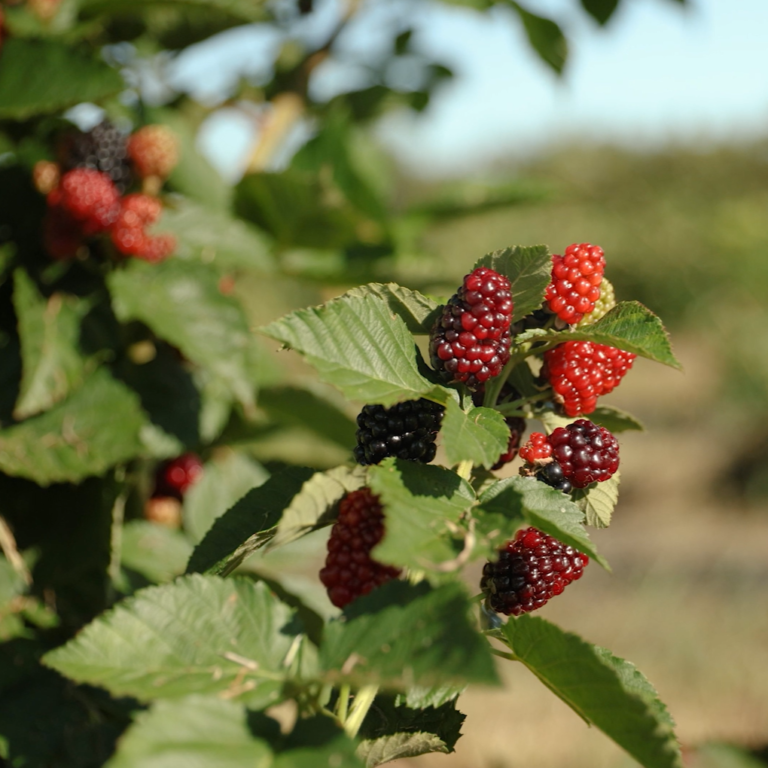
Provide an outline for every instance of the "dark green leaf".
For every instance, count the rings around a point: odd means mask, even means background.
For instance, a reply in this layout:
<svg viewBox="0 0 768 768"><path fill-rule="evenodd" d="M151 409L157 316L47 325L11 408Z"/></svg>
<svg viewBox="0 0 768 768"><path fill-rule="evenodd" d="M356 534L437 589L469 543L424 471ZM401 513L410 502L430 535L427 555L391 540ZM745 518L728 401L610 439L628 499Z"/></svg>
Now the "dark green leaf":
<svg viewBox="0 0 768 768"><path fill-rule="evenodd" d="M46 664L76 681L102 686L119 696L129 695L145 701L160 698L178 698L194 693L220 694L227 698L239 698L261 708L280 700L283 681L288 677L298 629L290 609L274 597L265 585L242 579L221 579L211 576L189 575L170 584L141 590L95 620L65 645L48 653L43 659Z"/></svg>
<svg viewBox="0 0 768 768"><path fill-rule="evenodd" d="M467 683L498 684L498 679L487 643L475 630L469 616L471 604L462 586L455 582L433 589L425 581L415 586L402 581L393 581L354 601L346 611L346 621L332 621L327 625L320 651L321 664L331 677L357 684L378 684L391 689L404 689L414 685L433 685L451 683Z"/></svg>
<svg viewBox="0 0 768 768"><path fill-rule="evenodd" d="M474 494L468 483L453 472L438 466L419 464L405 460L387 459L379 465L370 467L368 474L370 487L380 498L386 510L386 524L384 538L373 551L373 558L384 563L418 569L439 569L455 558L457 553L451 535L459 530L457 524L461 517L474 503Z"/></svg>
<svg viewBox="0 0 768 768"><path fill-rule="evenodd" d="M38 115L60 111L81 102L98 102L120 91L124 86L121 76L100 60L82 55L71 47L62 43L49 40L12 39L4 41L0 71L0 119L7 118L22 120Z"/></svg>
<svg viewBox="0 0 768 768"><path fill-rule="evenodd" d="M665 706L648 680L630 663L614 656L607 650L587 643L575 634L568 633L539 617L525 615L507 622L497 633L509 646L516 658L528 667L544 684L588 722L600 729L646 768L682 768L680 749L673 732L674 724Z"/></svg>
<svg viewBox="0 0 768 768"><path fill-rule="evenodd" d="M545 291L551 280L552 257L547 246L540 245L531 247L514 246L489 253L477 262L475 267L482 266L488 267L505 276L510 280L514 305L513 312L513 323L518 321L541 307Z"/></svg>
<svg viewBox="0 0 768 768"><path fill-rule="evenodd" d="M100 13L115 14L121 12L142 10L166 6L186 8L201 8L218 9L238 18L244 22L251 22L262 21L267 17L266 4L263 0L80 0L81 9L90 14Z"/></svg>
<svg viewBox="0 0 768 768"><path fill-rule="evenodd" d="M436 318L440 315L442 307L431 299L418 292L393 283L384 284L376 283L370 283L348 291L347 295L363 298L370 295L375 296L388 304L391 311L402 319L411 333L424 335L429 334Z"/></svg>
<svg viewBox="0 0 768 768"><path fill-rule="evenodd" d="M611 17L619 5L619 0L581 0L581 4L585 11L591 15L599 24L604 25Z"/></svg>
<svg viewBox="0 0 768 768"><path fill-rule="evenodd" d="M597 528L607 528L610 524L613 512L618 500L620 477L620 473L616 472L609 480L594 484L585 489L576 489L572 495L573 500L579 507L584 512L586 523Z"/></svg>
<svg viewBox="0 0 768 768"><path fill-rule="evenodd" d="M275 534L284 509L301 489L303 484L315 474L310 468L288 467L276 472L262 485L250 491L231 508L218 518L194 551L187 566L187 573L206 572L223 575L232 571L250 554L266 544Z"/></svg>
<svg viewBox="0 0 768 768"><path fill-rule="evenodd" d="M102 474L111 466L134 457L141 452L140 431L145 422L137 396L126 387L111 377L106 369L99 369L67 399L46 412L19 424L0 431L0 470L8 474L29 478L42 485L54 482L77 482L89 476Z"/></svg>
<svg viewBox="0 0 768 768"><path fill-rule="evenodd" d="M320 768L320 766L332 766L336 768L363 768L364 762L355 754L357 742L347 737L339 725L326 716L316 714L313 718L298 719L292 732L286 736L276 757L273 768Z"/></svg>
<svg viewBox="0 0 768 768"><path fill-rule="evenodd" d="M496 410L480 407L473 407L466 413L455 401L449 399L441 428L442 442L449 463L454 464L467 460L490 469L498 460L500 455L506 451L510 432L502 415Z"/></svg>
<svg viewBox="0 0 768 768"><path fill-rule="evenodd" d="M247 712L242 704L207 696L193 695L177 701L158 701L147 711L140 713L133 724L120 740L116 754L106 763L106 768L136 768L141 765L150 768L179 768L192 765L196 768L269 768L272 764L272 754L268 744L252 735L248 727Z"/></svg>
<svg viewBox="0 0 768 768"><path fill-rule="evenodd" d="M525 9L518 3L510 0L510 4L517 12L521 19L530 44L539 55L541 59L559 74L563 71L568 55L568 46L567 41L560 28L557 24L549 19L536 15Z"/></svg>

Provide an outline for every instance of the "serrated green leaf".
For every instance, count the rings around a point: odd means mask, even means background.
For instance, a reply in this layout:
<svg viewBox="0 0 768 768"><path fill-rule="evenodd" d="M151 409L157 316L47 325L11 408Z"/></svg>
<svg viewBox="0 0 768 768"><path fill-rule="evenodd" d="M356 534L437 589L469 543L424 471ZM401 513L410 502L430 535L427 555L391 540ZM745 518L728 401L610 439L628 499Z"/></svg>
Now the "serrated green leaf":
<svg viewBox="0 0 768 768"><path fill-rule="evenodd" d="M680 749L673 731L674 723L654 688L634 665L611 654L608 650L589 644L575 634L568 633L539 617L525 615L510 621L498 630L497 636L509 646L516 658L527 666L544 684L588 722L600 729L646 768L682 768Z"/></svg>
<svg viewBox="0 0 768 768"><path fill-rule="evenodd" d="M443 705L449 702L455 701L460 694L465 690L466 686L457 686L443 685L435 687L427 688L415 686L409 689L405 694L398 697L398 703L404 703L412 709L439 708Z"/></svg>
<svg viewBox="0 0 768 768"><path fill-rule="evenodd" d="M627 412L613 406L601 405L596 408L593 412L584 417L595 423L607 429L612 433L619 433L627 431L645 431L644 425L632 415Z"/></svg>
<svg viewBox="0 0 768 768"><path fill-rule="evenodd" d="M399 759L403 759L431 753L441 753L448 754L450 751L443 740L435 734L421 731L407 731L379 737L375 739L365 739L361 742L357 753L364 761L366 768L372 768Z"/></svg>
<svg viewBox="0 0 768 768"><path fill-rule="evenodd" d="M583 526L583 514L580 508L564 494L532 478L519 476L501 480L488 488L479 499L480 511L491 516L481 527L484 533L484 543L494 549L513 536L523 523L527 523L586 554L607 568L607 563L596 551Z"/></svg>
<svg viewBox="0 0 768 768"><path fill-rule="evenodd" d="M560 74L565 66L568 54L568 46L567 41L559 26L551 20L534 14L522 7L519 3L508 0L509 4L516 10L522 22L530 44L539 55L541 59L553 69L556 73Z"/></svg>
<svg viewBox="0 0 768 768"><path fill-rule="evenodd" d="M164 209L162 218L152 232L167 232L173 234L177 243L175 257L183 260L194 261L210 264L220 270L253 270L268 274L275 270L275 264L265 237L251 225L226 213L187 199L173 199L172 203Z"/></svg>
<svg viewBox="0 0 768 768"><path fill-rule="evenodd" d="M471 461L475 464L490 468L506 450L510 433L503 416L498 411L488 408L474 407L468 412L463 411L459 404L451 400L447 404L441 427L442 443L449 463L456 464L465 460Z"/></svg>
<svg viewBox="0 0 768 768"><path fill-rule="evenodd" d="M340 466L324 472L317 472L307 480L285 509L279 523L275 537L270 544L271 548L287 544L315 530L331 523L335 519L339 502L349 492L357 490L365 485L365 470L360 467L351 468Z"/></svg>
<svg viewBox="0 0 768 768"><path fill-rule="evenodd" d="M517 246L510 247L489 253L477 262L475 267L486 266L507 277L510 281L514 305L512 322L516 322L540 308L544 299L544 293L551 280L552 256L547 246L538 245L529 247Z"/></svg>
<svg viewBox="0 0 768 768"><path fill-rule="evenodd" d="M331 621L326 627L320 650L320 663L330 679L345 680L355 685L378 684L390 689L405 689L414 685L426 686L450 683L467 683L498 684L498 678L487 643L475 630L469 616L471 604L462 586L457 581L433 589L425 581L415 586L402 581L393 581L356 600L345 610L346 620Z"/></svg>
<svg viewBox="0 0 768 768"><path fill-rule="evenodd" d="M411 333L424 335L429 334L436 318L440 315L442 307L432 299L418 292L393 283L384 284L378 283L370 283L366 285L351 289L346 295L362 298L369 296L375 296L388 305L391 311L402 319Z"/></svg>
<svg viewBox="0 0 768 768"><path fill-rule="evenodd" d="M206 462L201 476L186 493L184 500L184 528L195 543L201 541L216 520L253 488L262 485L269 476L264 467L246 454L227 450L223 455L215 455L211 461Z"/></svg>
<svg viewBox="0 0 768 768"><path fill-rule="evenodd" d="M553 334L547 334L546 339L564 342L581 340L594 342L618 348L681 370L682 366L673 354L668 335L660 319L655 314L638 302L633 300L619 303L596 323L571 330Z"/></svg>
<svg viewBox="0 0 768 768"><path fill-rule="evenodd" d="M117 696L127 695L145 701L161 698L178 698L194 693L220 694L226 698L241 699L256 707L264 707L279 701L281 688L289 673L286 663L298 631L292 611L274 597L266 585L243 579L223 579L195 574L181 578L171 584L141 590L92 622L66 644L46 654L44 663L75 681L104 687Z"/></svg>
<svg viewBox="0 0 768 768"><path fill-rule="evenodd" d="M147 711L138 714L134 723L123 736L114 755L106 764L106 768L179 768L193 764L197 768L267 768L272 765L272 751L265 742L251 734L247 722L247 711L241 704L208 696L193 695L176 701L158 701Z"/></svg>
<svg viewBox="0 0 768 768"><path fill-rule="evenodd" d="M179 531L144 520L131 520L125 524L122 530L121 549L121 566L136 572L155 583L166 582L183 573L187 562L192 552L192 545L185 535Z"/></svg>
<svg viewBox="0 0 768 768"><path fill-rule="evenodd" d="M82 102L98 102L119 92L125 85L119 73L100 60L86 56L66 44L51 40L10 39L3 43L3 64L0 68L0 119L6 118L24 120L37 115L60 111Z"/></svg>
<svg viewBox="0 0 768 768"><path fill-rule="evenodd" d="M241 305L235 300L220 293L218 285L219 274L205 265L172 258L158 264L150 264L133 259L124 269L112 272L108 279L116 315L121 321L138 320L146 324L161 338L179 348L188 359L209 370L226 383L233 395L248 408L254 405L254 386L249 372L251 351L255 341L249 330L247 320Z"/></svg>
<svg viewBox="0 0 768 768"><path fill-rule="evenodd" d="M468 483L453 472L438 466L419 464L404 460L387 459L378 465L368 469L368 483L372 491L379 496L386 511L385 533L381 542L374 548L372 555L376 560L388 564L419 569L440 569L441 565L454 559L457 553L452 538L460 518L474 503L474 494Z"/></svg>
<svg viewBox="0 0 768 768"><path fill-rule="evenodd" d="M586 524L598 528L607 528L610 524L613 512L618 501L620 477L620 473L616 472L613 476L606 481L594 484L586 489L576 489L572 495L574 501L584 513Z"/></svg>
<svg viewBox="0 0 768 768"><path fill-rule="evenodd" d="M240 565L246 557L269 542L274 536L283 511L301 489L304 483L315 474L314 470L302 467L287 467L276 472L262 485L248 492L232 507L217 519L193 552L187 566L187 573L197 573L206 572L217 575L226 575Z"/></svg>
<svg viewBox="0 0 768 768"><path fill-rule="evenodd" d="M134 457L141 452L140 431L145 422L136 394L113 378L106 369L99 369L68 398L42 414L0 431L0 470L8 474L29 478L42 485L58 482L77 482L91 475L101 475L111 466Z"/></svg>
<svg viewBox="0 0 768 768"><path fill-rule="evenodd" d="M452 396L450 391L427 380L419 370L417 349L404 321L392 311L387 303L372 295L363 296L346 294L321 306L293 312L261 329L264 334L303 354L316 369L323 380L338 387L349 399L386 405L427 395L443 402Z"/></svg>
<svg viewBox="0 0 768 768"><path fill-rule="evenodd" d="M22 357L22 377L19 396L13 414L18 419L22 419L48 409L68 395L85 379L90 366L79 345L82 320L91 307L90 302L76 297L56 293L46 300L39 292L25 270L17 269L14 274L14 287L13 302L18 320Z"/></svg>

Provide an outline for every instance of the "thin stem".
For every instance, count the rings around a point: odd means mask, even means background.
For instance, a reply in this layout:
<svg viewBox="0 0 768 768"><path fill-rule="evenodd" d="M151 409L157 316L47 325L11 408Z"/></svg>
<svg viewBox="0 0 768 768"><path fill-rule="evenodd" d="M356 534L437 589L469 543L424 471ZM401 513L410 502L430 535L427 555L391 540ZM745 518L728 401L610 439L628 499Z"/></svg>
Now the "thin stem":
<svg viewBox="0 0 768 768"><path fill-rule="evenodd" d="M347 720L348 712L349 700L351 689L349 684L343 684L340 688L339 697L336 708L336 716L341 723L343 723Z"/></svg>
<svg viewBox="0 0 768 768"><path fill-rule="evenodd" d="M502 415L517 415L513 412L519 411L522 406L542 400L548 399L552 393L551 388L547 387L532 395L514 400L497 406L496 408Z"/></svg>
<svg viewBox="0 0 768 768"><path fill-rule="evenodd" d="M512 661L520 661L514 654L507 652L501 651L495 648L491 648L491 653L499 657Z"/></svg>
<svg viewBox="0 0 768 768"><path fill-rule="evenodd" d="M457 474L461 477L466 480L470 479L473 467L473 462L470 460L464 460L459 463L457 470Z"/></svg>
<svg viewBox="0 0 768 768"><path fill-rule="evenodd" d="M26 564L18 550L14 536L4 517L0 516L0 548L13 569L22 579L27 586L31 585L32 579L30 572Z"/></svg>
<svg viewBox="0 0 768 768"><path fill-rule="evenodd" d="M362 687L355 696L350 713L344 724L344 729L346 733L350 738L355 738L377 694L379 687L375 685Z"/></svg>

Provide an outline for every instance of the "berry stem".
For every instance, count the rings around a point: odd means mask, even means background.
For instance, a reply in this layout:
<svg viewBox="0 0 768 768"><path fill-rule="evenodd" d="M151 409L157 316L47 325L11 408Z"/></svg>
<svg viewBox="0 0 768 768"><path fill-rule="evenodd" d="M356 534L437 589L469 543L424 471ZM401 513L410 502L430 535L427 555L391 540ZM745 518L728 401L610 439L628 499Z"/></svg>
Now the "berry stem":
<svg viewBox="0 0 768 768"><path fill-rule="evenodd" d="M348 708L351 689L349 684L343 684L340 688L338 701L336 707L336 715L340 723L344 724L348 715Z"/></svg>
<svg viewBox="0 0 768 768"><path fill-rule="evenodd" d="M535 394L496 406L496 408L502 415L509 416L525 416L525 413L519 411L521 407L537 401L549 399L553 393L550 387L546 387Z"/></svg>
<svg viewBox="0 0 768 768"><path fill-rule="evenodd" d="M470 479L473 467L473 462L470 460L464 460L459 463L456 471L459 476L466 480Z"/></svg>
<svg viewBox="0 0 768 768"><path fill-rule="evenodd" d="M491 648L491 653L499 657L512 661L519 661L518 657L512 653L503 651L493 648Z"/></svg>
<svg viewBox="0 0 768 768"><path fill-rule="evenodd" d="M344 729L347 735L351 738L355 738L380 688L376 685L369 685L361 688L355 696L350 712L344 723Z"/></svg>

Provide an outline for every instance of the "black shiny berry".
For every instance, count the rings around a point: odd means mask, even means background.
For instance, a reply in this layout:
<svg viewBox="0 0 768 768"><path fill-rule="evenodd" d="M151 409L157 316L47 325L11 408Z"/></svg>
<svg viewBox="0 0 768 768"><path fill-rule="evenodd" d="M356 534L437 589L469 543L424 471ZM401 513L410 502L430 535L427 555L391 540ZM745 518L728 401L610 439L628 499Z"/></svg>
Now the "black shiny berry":
<svg viewBox="0 0 768 768"><path fill-rule="evenodd" d="M565 493L569 493L573 490L573 486L570 480L565 477L561 465L554 461L542 468L536 475L537 480Z"/></svg>
<svg viewBox="0 0 768 768"><path fill-rule="evenodd" d="M70 137L65 146L63 161L64 171L76 168L88 168L107 174L121 194L125 193L132 181L131 167L127 149L127 137L109 121L105 119L87 133L78 133Z"/></svg>

